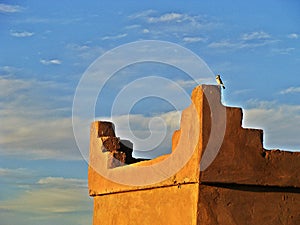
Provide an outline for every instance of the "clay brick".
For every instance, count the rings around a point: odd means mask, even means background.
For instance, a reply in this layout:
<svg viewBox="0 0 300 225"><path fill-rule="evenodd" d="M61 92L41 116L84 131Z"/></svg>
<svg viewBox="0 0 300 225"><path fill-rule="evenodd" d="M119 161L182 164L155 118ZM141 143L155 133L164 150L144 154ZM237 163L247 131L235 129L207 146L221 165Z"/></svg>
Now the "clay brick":
<svg viewBox="0 0 300 225"><path fill-rule="evenodd" d="M101 139L106 150L111 152L116 151L119 149L120 149L120 145L119 141L120 142L119 138L115 137L101 137Z"/></svg>

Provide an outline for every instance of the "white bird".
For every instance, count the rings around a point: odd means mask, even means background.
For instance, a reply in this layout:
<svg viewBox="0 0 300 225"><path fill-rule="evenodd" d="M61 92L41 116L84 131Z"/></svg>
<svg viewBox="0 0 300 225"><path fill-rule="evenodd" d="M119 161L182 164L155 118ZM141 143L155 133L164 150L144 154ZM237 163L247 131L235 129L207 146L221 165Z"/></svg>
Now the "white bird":
<svg viewBox="0 0 300 225"><path fill-rule="evenodd" d="M223 87L224 90L225 88L225 87L220 77L220 75L217 75L216 78L217 83L221 86Z"/></svg>

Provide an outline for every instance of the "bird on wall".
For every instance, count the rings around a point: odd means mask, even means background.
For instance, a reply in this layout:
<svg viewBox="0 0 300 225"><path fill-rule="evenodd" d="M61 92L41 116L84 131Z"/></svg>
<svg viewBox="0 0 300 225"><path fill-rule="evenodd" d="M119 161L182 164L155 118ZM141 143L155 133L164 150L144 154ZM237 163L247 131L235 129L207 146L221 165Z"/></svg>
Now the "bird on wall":
<svg viewBox="0 0 300 225"><path fill-rule="evenodd" d="M223 87L224 90L225 88L225 87L221 79L220 75L217 75L216 78L217 83L221 86Z"/></svg>

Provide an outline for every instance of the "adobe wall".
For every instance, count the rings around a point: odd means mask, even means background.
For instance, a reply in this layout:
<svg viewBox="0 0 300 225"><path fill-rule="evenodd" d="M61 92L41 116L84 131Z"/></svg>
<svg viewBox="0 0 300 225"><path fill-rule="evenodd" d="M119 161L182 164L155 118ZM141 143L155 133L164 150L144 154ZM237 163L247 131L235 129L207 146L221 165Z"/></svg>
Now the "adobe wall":
<svg viewBox="0 0 300 225"><path fill-rule="evenodd" d="M171 154L162 156L152 160L144 161L132 158L132 150L123 146L123 141L116 138L113 125L107 122L94 122L91 126L89 176L88 176L90 196L94 197L94 225L133 225L137 224L202 225L281 224L300 224L300 153L295 153L280 151L266 151L263 147L263 134L262 130L242 128L242 112L241 108L226 107L221 104L220 87L203 85L194 88L191 99L193 104L182 112L180 130L174 132Z"/></svg>

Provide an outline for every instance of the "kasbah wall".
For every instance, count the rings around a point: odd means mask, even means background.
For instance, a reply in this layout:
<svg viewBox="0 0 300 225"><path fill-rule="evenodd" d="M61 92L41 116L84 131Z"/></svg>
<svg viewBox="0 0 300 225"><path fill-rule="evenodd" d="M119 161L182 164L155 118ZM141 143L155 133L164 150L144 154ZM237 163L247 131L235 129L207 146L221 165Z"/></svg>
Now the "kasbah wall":
<svg viewBox="0 0 300 225"><path fill-rule="evenodd" d="M242 108L226 107L221 104L221 92L218 86L203 85L195 88L191 95L192 105L182 112L180 129L174 132L172 143L172 153L147 161L135 159L131 156L132 150L125 142L116 137L113 124L109 122L94 121L91 126L90 147L90 159L88 175L89 193L94 199L94 208L93 225L245 225L300 225L300 153L275 150L264 150L263 145L263 130L242 128ZM172 176L160 177L164 179L157 180L159 173L164 174L172 173L168 169L180 168ZM208 166L205 170L199 168L200 163L205 155ZM219 147L219 151L210 155L205 152L214 147ZM217 146L218 134L222 139L221 145ZM225 128L224 137L218 132ZM225 112L226 119L223 114L218 112Z"/></svg>

